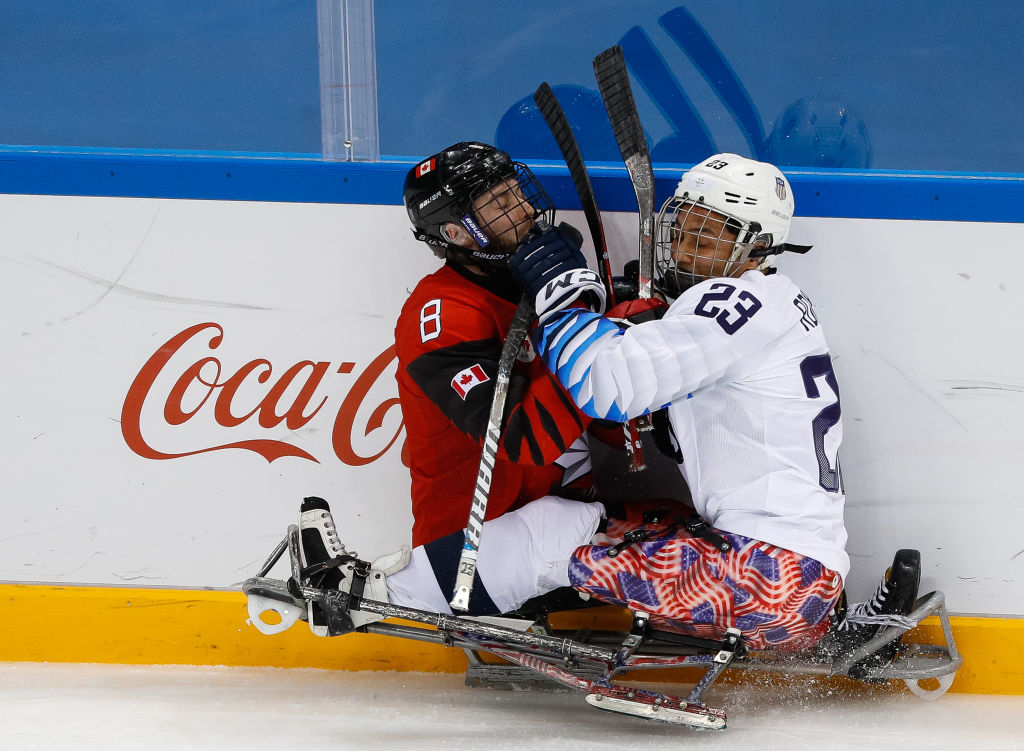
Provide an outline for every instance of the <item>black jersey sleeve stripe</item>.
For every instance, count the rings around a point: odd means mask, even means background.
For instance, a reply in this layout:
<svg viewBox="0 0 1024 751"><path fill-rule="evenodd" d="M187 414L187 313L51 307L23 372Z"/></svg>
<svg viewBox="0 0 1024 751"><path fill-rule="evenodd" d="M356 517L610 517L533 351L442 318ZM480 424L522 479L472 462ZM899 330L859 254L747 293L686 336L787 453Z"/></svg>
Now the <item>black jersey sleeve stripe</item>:
<svg viewBox="0 0 1024 751"><path fill-rule="evenodd" d="M540 401L536 401L536 408L541 424L544 428L545 432L555 444L561 453L565 452L567 447L558 428L557 422L553 416Z"/></svg>
<svg viewBox="0 0 1024 751"><path fill-rule="evenodd" d="M430 401L434 403L458 429L477 440L482 440L486 428L493 392L501 343L497 338L460 343L456 346L441 348L420 355L407 366L408 374ZM461 396L452 383L459 374L478 364L489 380L474 385L465 393L465 397Z"/></svg>
<svg viewBox="0 0 1024 751"><path fill-rule="evenodd" d="M559 381L549 371L547 376L554 387L554 392L560 400L566 414L570 415L575 421L580 431L583 432L583 425L578 408L569 396L563 389Z"/></svg>
<svg viewBox="0 0 1024 751"><path fill-rule="evenodd" d="M503 437L503 441L507 452L513 461L519 461L520 447L525 442L529 450L532 463L536 465L541 465L545 464L543 452L535 436L533 426L530 421L526 410L523 404L519 403L513 408L513 412L509 416ZM512 456L513 447L515 449L517 456Z"/></svg>

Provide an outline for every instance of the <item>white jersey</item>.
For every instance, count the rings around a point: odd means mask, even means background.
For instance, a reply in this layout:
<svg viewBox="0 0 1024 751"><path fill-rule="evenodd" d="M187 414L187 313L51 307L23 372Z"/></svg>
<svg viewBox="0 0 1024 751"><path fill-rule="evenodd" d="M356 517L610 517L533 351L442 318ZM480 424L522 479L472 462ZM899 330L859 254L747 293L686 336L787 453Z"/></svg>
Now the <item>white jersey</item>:
<svg viewBox="0 0 1024 751"><path fill-rule="evenodd" d="M751 271L736 279L710 279L688 289L661 318L623 330L598 315L575 308L550 318L542 332L537 349L584 411L595 417L620 421L666 407L683 460L680 465L698 513L714 527L769 543L813 558L846 578L850 565L845 549L847 535L843 520L844 497L837 453L842 437L839 391L826 342L809 300L787 276Z"/></svg>

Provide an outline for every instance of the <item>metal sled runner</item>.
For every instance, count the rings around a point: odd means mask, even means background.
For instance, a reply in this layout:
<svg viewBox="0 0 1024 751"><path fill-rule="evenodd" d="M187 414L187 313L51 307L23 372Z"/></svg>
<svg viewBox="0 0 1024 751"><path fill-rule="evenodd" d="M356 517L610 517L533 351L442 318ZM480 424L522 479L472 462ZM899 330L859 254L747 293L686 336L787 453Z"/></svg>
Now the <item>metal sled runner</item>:
<svg viewBox="0 0 1024 751"><path fill-rule="evenodd" d="M825 676L848 675L849 669L910 629L887 627L860 648L829 663L815 662L808 654L749 652L744 646L738 630L731 629L720 642L651 630L646 614L634 612L630 632L559 632L551 629L546 616L502 617L458 616L428 612L366 599L340 591L321 589L300 585L299 528L293 524L256 576L243 583L251 621L262 633L277 634L304 619L313 603L322 609L331 635L359 631L434 643L465 649L471 658L466 684L500 687L557 686L584 693L587 703L599 709L697 729L725 729L726 711L706 706L701 697L726 669L745 669ZM941 592L933 592L919 598L909 619L915 626L930 614L939 617L945 641L943 645L900 643L895 661L890 665L862 671L861 680L873 682L902 679L916 696L935 699L947 691L963 660L957 650ZM626 686L612 680L626 671L666 669L695 666L706 670L685 698ZM350 612L370 613L385 618L400 618L422 626L375 622L353 629ZM288 581L267 578L268 573L287 551L292 574ZM491 653L509 664L489 664L479 659L480 653ZM937 678L938 688L926 689L919 682ZM271 625L263 615L274 612L280 621Z"/></svg>

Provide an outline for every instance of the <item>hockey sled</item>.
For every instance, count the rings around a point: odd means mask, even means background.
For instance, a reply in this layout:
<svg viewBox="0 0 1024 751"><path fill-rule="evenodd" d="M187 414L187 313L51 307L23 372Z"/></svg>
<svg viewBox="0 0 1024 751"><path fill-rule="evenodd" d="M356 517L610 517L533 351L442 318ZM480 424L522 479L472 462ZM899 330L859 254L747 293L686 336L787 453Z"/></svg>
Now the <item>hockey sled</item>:
<svg viewBox="0 0 1024 751"><path fill-rule="evenodd" d="M561 632L550 628L547 615L514 617L449 616L366 599L340 591L319 589L300 585L299 529L293 524L256 576L243 583L251 622L263 633L276 634L307 618L308 608L315 603L324 610L330 635L359 631L441 644L466 650L471 659L466 684L509 688L558 687L584 693L587 703L599 709L699 729L725 729L726 711L707 706L701 698L727 668L825 676L849 675L849 669L910 629L889 626L860 648L829 663L815 661L810 654L751 652L744 647L738 630L730 630L721 642L652 630L645 613L633 613L630 632ZM908 620L916 626L928 615L937 615L945 639L942 645L900 643L895 661L887 666L859 671L858 678L871 683L902 679L914 694L931 700L947 692L961 663L941 592L933 592L920 597ZM685 698L623 685L612 680L626 671L651 670L697 666L706 670ZM420 625L374 622L352 629L351 612L403 619ZM266 577L287 551L292 575L286 582ZM508 662L494 665L480 659L481 653L491 653ZM928 690L920 683L935 678L939 686ZM272 624L263 618L270 612L279 620Z"/></svg>

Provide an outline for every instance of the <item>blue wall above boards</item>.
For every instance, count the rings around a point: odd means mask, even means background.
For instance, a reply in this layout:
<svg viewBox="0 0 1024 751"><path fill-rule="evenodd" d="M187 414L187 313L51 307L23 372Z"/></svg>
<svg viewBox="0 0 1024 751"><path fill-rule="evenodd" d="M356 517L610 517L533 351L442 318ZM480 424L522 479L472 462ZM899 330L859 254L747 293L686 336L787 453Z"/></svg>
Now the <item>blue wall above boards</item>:
<svg viewBox="0 0 1024 751"><path fill-rule="evenodd" d="M382 153L420 155L465 138L492 139L519 159L554 156L554 147L529 97L545 79L553 87L576 128L586 160L614 159L616 146L606 126L591 64L594 55L615 44L622 46L655 162L692 162L717 152L733 152L789 166L1022 173L1024 161L1017 125L1024 114L1024 58L1017 52L1024 27L1024 4L1013 0L903 2L872 0L845 3L810 0L576 0L496 4L489 10L486 30L466 0L437 0L428 4L376 3ZM439 24L444 19L444 41L421 44Z"/></svg>
<svg viewBox="0 0 1024 751"><path fill-rule="evenodd" d="M311 155L301 159L278 154L239 154L211 152L154 153L128 150L54 151L0 148L0 193L17 194L107 196L324 203L400 204L404 176L414 162L327 163ZM886 171L842 172L785 169L795 193L798 216L999 222L1024 222L1024 175ZM599 206L606 211L633 211L637 208L632 187L622 163L602 162L588 165ZM579 209L579 202L565 166L546 162L531 165L559 208ZM655 176L659 203L669 196L686 165L656 167Z"/></svg>
<svg viewBox="0 0 1024 751"><path fill-rule="evenodd" d="M1024 112L1024 57L1018 53L1024 29L1024 4L1016 0L932 0L926 2L780 0L578 0L490 3L482 24L477 2L436 0L429 3L375 2L375 51L380 153L413 160L465 138L495 142L522 160L558 157L530 96L542 80L552 84L575 128L587 161L616 160L617 153L598 94L590 61L606 47L622 45L654 160L659 163L692 162L719 151L759 157L788 167L1024 173L1024 155L1018 132ZM163 149L209 149L306 153L321 151L317 3L312 0L0 0L0 144Z"/></svg>
<svg viewBox="0 0 1024 751"><path fill-rule="evenodd" d="M89 0L0 0L0 143L56 146L309 152L321 149L315 0Z"/></svg>

